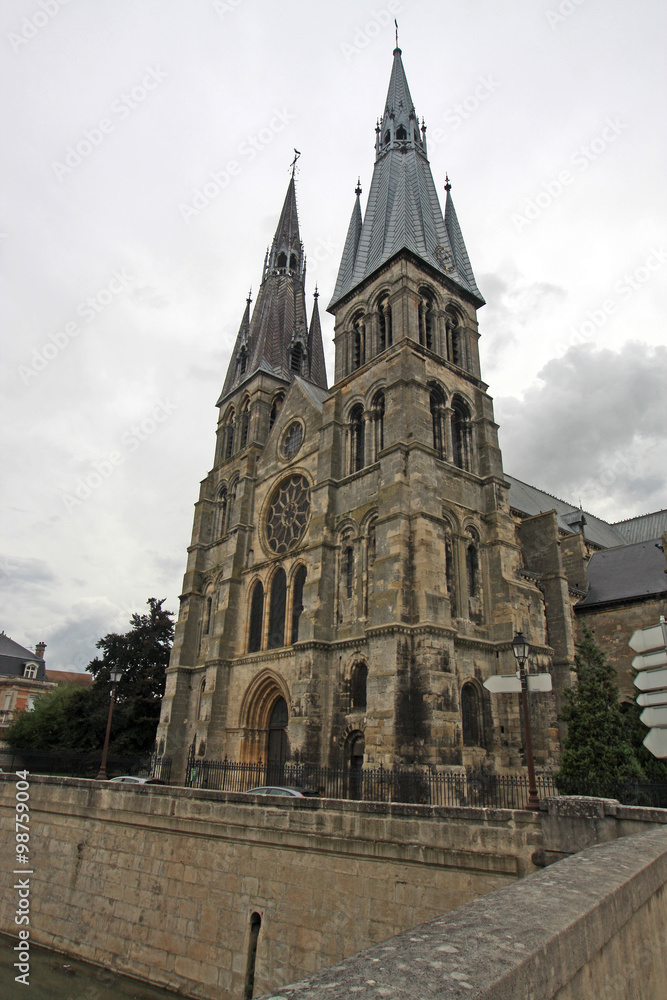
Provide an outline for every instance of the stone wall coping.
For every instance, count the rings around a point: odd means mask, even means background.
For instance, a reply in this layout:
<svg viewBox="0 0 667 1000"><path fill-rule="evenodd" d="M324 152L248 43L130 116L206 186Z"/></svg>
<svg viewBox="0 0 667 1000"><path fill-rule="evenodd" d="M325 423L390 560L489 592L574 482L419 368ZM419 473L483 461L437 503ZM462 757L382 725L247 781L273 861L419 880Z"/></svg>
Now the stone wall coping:
<svg viewBox="0 0 667 1000"><path fill-rule="evenodd" d="M667 809L661 808L625 805L614 799L583 796L549 796L540 801L540 810L548 812L549 816L583 819L601 819L607 816L622 820L630 820L658 824L667 824Z"/></svg>
<svg viewBox="0 0 667 1000"><path fill-rule="evenodd" d="M300 981L284 987L269 996L275 1000L348 1000L351 995L401 997L410 1000L465 998L472 1000L504 1000L533 997L546 1000L557 995L667 883L667 829L658 829L591 847L515 884L484 896ZM610 996L629 996L622 983L615 983ZM613 984L599 983L600 990ZM634 969L628 969L629 983Z"/></svg>

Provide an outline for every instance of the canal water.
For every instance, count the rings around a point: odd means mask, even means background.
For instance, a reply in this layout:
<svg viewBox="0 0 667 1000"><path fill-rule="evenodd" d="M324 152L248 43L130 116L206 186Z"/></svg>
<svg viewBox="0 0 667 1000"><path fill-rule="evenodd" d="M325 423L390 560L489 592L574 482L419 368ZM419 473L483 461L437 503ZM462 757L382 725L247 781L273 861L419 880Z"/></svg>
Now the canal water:
<svg viewBox="0 0 667 1000"><path fill-rule="evenodd" d="M30 965L29 982L27 986L15 981L15 977L21 973L12 964L17 961L15 949L16 940L0 933L0 999L5 1000L169 1000L175 1000L179 995L161 988L151 986L112 972L30 944Z"/></svg>

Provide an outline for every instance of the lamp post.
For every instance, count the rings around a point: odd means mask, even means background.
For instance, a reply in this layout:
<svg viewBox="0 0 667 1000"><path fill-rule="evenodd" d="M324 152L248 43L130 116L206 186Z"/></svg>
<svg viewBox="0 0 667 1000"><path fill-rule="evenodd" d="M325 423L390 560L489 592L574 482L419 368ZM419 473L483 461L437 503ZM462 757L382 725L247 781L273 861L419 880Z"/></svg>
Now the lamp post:
<svg viewBox="0 0 667 1000"><path fill-rule="evenodd" d="M116 668L112 668L110 672L111 687L110 694L109 710L105 738L100 769L95 780L106 780L106 765L110 735L112 716L115 699L116 686L122 676L122 671Z"/></svg>
<svg viewBox="0 0 667 1000"><path fill-rule="evenodd" d="M528 808L539 809L539 801L536 784L529 713L527 676L525 667L530 651L530 646L524 634L520 632L514 635L512 647L519 671L521 686L522 704L524 723L526 754L529 782L529 791Z"/></svg>

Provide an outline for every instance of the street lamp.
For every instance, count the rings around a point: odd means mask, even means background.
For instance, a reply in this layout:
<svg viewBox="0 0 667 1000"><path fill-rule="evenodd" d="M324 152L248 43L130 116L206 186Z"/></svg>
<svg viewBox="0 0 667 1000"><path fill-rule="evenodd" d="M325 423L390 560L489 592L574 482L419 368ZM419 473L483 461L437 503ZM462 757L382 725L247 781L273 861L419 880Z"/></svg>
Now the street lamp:
<svg viewBox="0 0 667 1000"><path fill-rule="evenodd" d="M529 781L529 791L528 808L539 809L539 801L536 784L529 713L527 676L525 667L530 651L530 646L523 632L518 632L512 641L512 648L519 669L518 671L521 684L522 706L523 711L526 751L526 758Z"/></svg>
<svg viewBox="0 0 667 1000"><path fill-rule="evenodd" d="M122 671L116 668L111 668L110 673L111 688L110 695L109 710L103 751L100 769L95 780L106 780L106 765L110 735L112 716L115 699L116 686L122 676Z"/></svg>

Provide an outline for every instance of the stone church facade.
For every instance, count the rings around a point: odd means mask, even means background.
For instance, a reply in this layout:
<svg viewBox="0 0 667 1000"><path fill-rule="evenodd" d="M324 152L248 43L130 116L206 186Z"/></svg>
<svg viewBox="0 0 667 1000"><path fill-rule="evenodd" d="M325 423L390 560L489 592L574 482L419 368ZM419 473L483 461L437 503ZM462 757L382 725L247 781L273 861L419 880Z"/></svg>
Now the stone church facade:
<svg viewBox="0 0 667 1000"><path fill-rule="evenodd" d="M517 696L489 695L482 682L492 674L514 672L511 638L521 629L532 645L531 669L552 672L554 693L530 696L537 767L556 766L559 746L558 714L563 690L573 682L574 604L586 592L576 578L585 562L584 531L564 532L554 509L528 513L510 502L511 483L504 475L492 402L480 371L477 312L484 303L473 274L447 180L445 210L441 210L427 155L426 129L419 124L397 47L382 121L376 127L376 160L364 216L358 188L330 310L335 318L335 382L327 387L317 293L309 317L305 293L305 263L292 176L254 306L247 302L220 399L214 466L201 484L158 735L161 749L175 760L175 777L183 776L189 747L197 756L246 762L300 759L323 765L426 765L436 768L484 767L504 774L522 769L524 740Z"/></svg>

